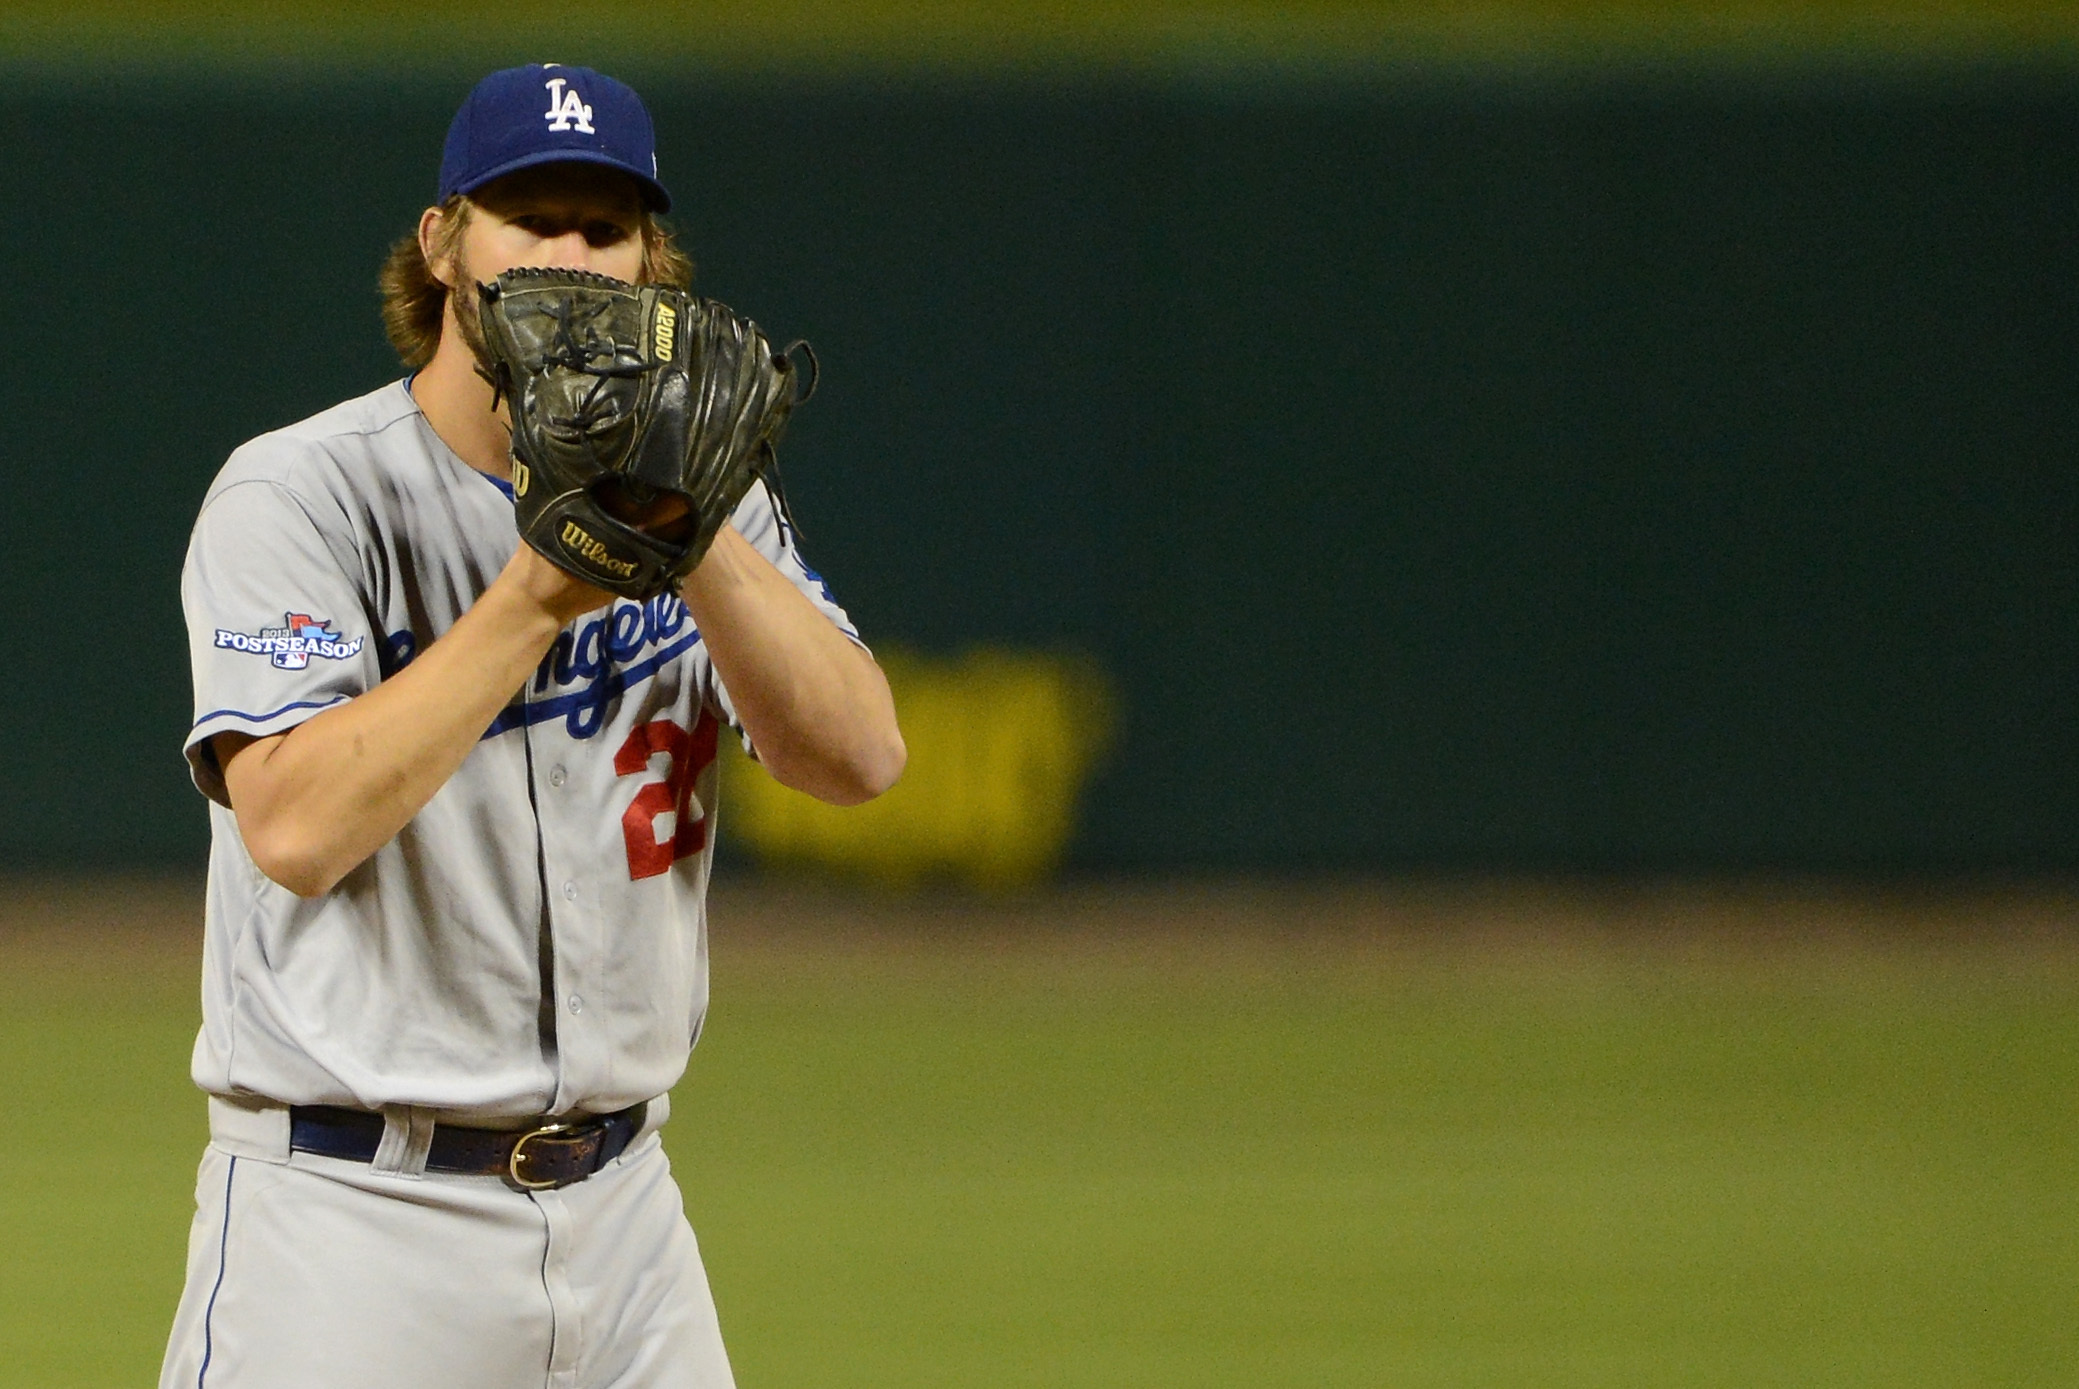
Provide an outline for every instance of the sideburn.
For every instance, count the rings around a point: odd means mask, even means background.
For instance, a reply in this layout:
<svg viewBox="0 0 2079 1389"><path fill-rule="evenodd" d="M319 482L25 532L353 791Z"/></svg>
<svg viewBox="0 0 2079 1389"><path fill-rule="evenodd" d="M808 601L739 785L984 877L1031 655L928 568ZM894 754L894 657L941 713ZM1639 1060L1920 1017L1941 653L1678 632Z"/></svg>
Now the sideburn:
<svg viewBox="0 0 2079 1389"><path fill-rule="evenodd" d="M456 285L449 293L460 337L472 355L477 373L487 381L496 385L492 356L481 327L481 296L476 278L458 253L453 261Z"/></svg>

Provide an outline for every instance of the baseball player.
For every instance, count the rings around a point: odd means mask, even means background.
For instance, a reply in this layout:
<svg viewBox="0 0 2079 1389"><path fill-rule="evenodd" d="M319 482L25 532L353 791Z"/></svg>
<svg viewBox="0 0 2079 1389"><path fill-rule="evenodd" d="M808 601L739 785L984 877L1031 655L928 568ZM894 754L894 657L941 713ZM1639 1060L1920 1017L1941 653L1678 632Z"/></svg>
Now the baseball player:
<svg viewBox="0 0 2079 1389"><path fill-rule="evenodd" d="M708 1006L705 888L713 852L716 739L734 729L778 780L838 804L871 799L898 777L905 757L886 682L762 486L751 485L677 590L615 598L517 539L509 398L490 383L479 288L522 266L583 270L639 284L683 277L686 265L654 218L671 204L657 174L651 121L633 90L586 68L536 65L487 76L455 115L442 158L438 200L385 268L386 321L413 375L240 447L206 493L182 575L197 707L185 751L212 818L200 1030L192 1064L211 1116L183 1293L162 1372L163 1389L727 1386L732 1382L703 1268L657 1133ZM631 529L666 534L686 505L638 488L623 517Z"/></svg>

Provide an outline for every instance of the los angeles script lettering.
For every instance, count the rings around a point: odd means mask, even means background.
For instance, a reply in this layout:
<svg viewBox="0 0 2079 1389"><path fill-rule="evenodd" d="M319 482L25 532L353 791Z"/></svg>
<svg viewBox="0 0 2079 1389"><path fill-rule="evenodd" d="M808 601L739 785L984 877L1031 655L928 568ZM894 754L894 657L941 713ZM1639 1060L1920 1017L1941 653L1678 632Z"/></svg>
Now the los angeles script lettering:
<svg viewBox="0 0 2079 1389"><path fill-rule="evenodd" d="M573 737L588 738L600 731L608 705L627 688L651 677L670 646L694 635L690 614L678 596L666 593L638 603L623 600L560 634L540 662L530 689L534 697L525 708L510 709L492 727L493 734L521 722L532 723L554 717L565 717ZM385 679L407 666L417 653L417 640L409 630L399 630L385 638L381 654ZM553 688L557 693L543 700Z"/></svg>
<svg viewBox="0 0 2079 1389"><path fill-rule="evenodd" d="M552 682L558 688L581 682L591 684L600 680L612 665L631 666L648 649L668 642L690 627L690 615L680 598L667 592L640 603L621 602L559 636L539 664L532 688L537 695L549 689Z"/></svg>

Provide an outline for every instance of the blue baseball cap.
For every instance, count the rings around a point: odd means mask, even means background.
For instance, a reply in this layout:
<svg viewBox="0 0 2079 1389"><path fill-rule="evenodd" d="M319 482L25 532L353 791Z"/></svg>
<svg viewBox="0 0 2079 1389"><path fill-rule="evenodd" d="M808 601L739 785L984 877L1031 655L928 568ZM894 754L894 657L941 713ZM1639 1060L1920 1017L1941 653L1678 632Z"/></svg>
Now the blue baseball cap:
<svg viewBox="0 0 2079 1389"><path fill-rule="evenodd" d="M658 180L653 123L638 95L627 85L587 68L548 63L496 71L476 84L455 115L445 140L437 201L472 192L495 179L521 169L554 162L586 162L622 170L635 179L647 204L658 213L670 210L670 195Z"/></svg>

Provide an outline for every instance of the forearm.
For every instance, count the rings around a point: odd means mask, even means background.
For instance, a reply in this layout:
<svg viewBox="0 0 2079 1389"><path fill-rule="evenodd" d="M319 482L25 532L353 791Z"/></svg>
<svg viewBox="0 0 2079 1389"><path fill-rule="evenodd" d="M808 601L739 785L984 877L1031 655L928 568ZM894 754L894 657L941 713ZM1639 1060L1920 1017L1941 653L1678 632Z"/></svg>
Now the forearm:
<svg viewBox="0 0 2079 1389"><path fill-rule="evenodd" d="M565 620L507 572L444 634L404 669L364 694L308 720L289 733L241 747L225 760L225 778L242 836L257 865L271 878L303 896L322 894L395 836L453 775L516 690L526 681Z"/></svg>
<svg viewBox="0 0 2079 1389"><path fill-rule="evenodd" d="M708 555L684 584L683 595L743 725L767 770L784 784L835 804L854 804L874 798L894 783L907 759L887 682L879 667L733 528L724 526Z"/></svg>

